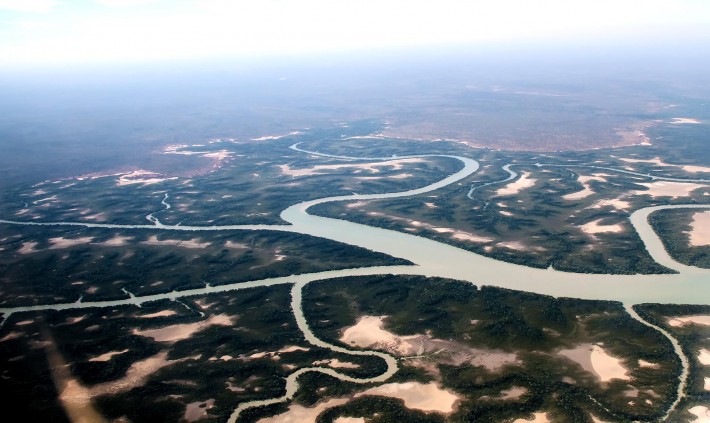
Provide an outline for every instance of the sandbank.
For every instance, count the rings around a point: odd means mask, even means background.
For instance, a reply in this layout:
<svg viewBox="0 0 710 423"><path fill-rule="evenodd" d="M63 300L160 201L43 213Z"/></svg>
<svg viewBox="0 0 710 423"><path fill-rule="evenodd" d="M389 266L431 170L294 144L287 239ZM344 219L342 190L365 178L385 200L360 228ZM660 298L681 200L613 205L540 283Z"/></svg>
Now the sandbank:
<svg viewBox="0 0 710 423"><path fill-rule="evenodd" d="M691 224L691 229L689 233L690 245L695 246L703 246L710 245L710 211L693 212Z"/></svg>
<svg viewBox="0 0 710 423"><path fill-rule="evenodd" d="M345 404L349 401L349 399L343 398L334 398L317 404L313 407L307 407L297 404L291 404L286 412L270 417L265 418L258 420L258 423L315 423L318 416L324 411L330 408Z"/></svg>
<svg viewBox="0 0 710 423"><path fill-rule="evenodd" d="M618 210L628 210L631 206L630 202L622 200L617 198L618 199L606 199L600 200L596 202L588 208L598 209L603 207L610 206Z"/></svg>
<svg viewBox="0 0 710 423"><path fill-rule="evenodd" d="M90 243L94 239L93 237L89 237L71 238L71 239L60 237L50 238L49 241L52 245L48 249L59 249L72 247L78 245Z"/></svg>
<svg viewBox="0 0 710 423"><path fill-rule="evenodd" d="M623 366L621 360L609 355L600 345L582 344L575 348L570 350L562 350L558 353L578 363L587 371L599 377L601 382L607 382L613 379L630 380L628 369Z"/></svg>
<svg viewBox="0 0 710 423"><path fill-rule="evenodd" d="M186 407L185 413L183 417L184 421L191 422L200 419L207 415L207 411L214 405L215 399L209 399L201 402L200 401L187 404Z"/></svg>
<svg viewBox="0 0 710 423"><path fill-rule="evenodd" d="M675 327L684 326L688 324L696 324L701 325L710 326L710 315L693 315L695 316L674 317L668 319L668 325Z"/></svg>
<svg viewBox="0 0 710 423"><path fill-rule="evenodd" d="M593 235L599 233L605 233L610 232L615 233L622 232L624 229L621 224L605 225L600 224L602 219L598 219L580 226L578 227L585 233Z"/></svg>
<svg viewBox="0 0 710 423"><path fill-rule="evenodd" d="M105 362L110 360L113 356L122 354L129 351L128 349L125 349L121 351L114 351L108 352L98 356L92 358L87 361L91 362Z"/></svg>
<svg viewBox="0 0 710 423"><path fill-rule="evenodd" d="M353 173L358 173L358 171L368 171L375 174L380 172L380 168L384 168L388 167L392 170L401 170L405 164L418 163L424 162L423 158L409 158L372 163L352 164L317 165L309 168L297 169L293 169L288 165L280 165L278 166L282 174L294 177L307 176L323 174L327 170L336 170L352 168L359 170Z"/></svg>
<svg viewBox="0 0 710 423"><path fill-rule="evenodd" d="M684 197L690 196L693 191L707 186L701 184L681 182L661 181L654 181L656 182L642 183L637 183L640 185L645 186L648 190L636 190L628 192L632 195L649 195L655 198L666 196L673 198Z"/></svg>
<svg viewBox="0 0 710 423"><path fill-rule="evenodd" d="M337 359L325 359L321 360L315 360L312 364L316 366L324 365L324 364L329 366L333 368L349 368L351 369L360 367L360 365L354 363L346 362L341 361Z"/></svg>
<svg viewBox="0 0 710 423"><path fill-rule="evenodd" d="M706 406L702 406L698 405L693 407L687 411L697 417L693 420L689 423L706 423L710 422L710 409Z"/></svg>
<svg viewBox="0 0 710 423"><path fill-rule="evenodd" d="M676 124L674 125L683 124L699 124L702 122L698 120L693 118L672 118L672 120L669 124Z"/></svg>
<svg viewBox="0 0 710 423"><path fill-rule="evenodd" d="M585 198L595 193L595 191L591 189L590 182L592 181L607 182L606 178L611 175L600 173L590 175L579 175L577 180L583 187L583 190L565 195L561 197L566 200L576 200L580 199Z"/></svg>
<svg viewBox="0 0 710 423"><path fill-rule="evenodd" d="M158 240L157 235L151 235L148 240L142 242L143 244L152 245L165 246L163 245L176 246L191 249L200 249L208 247L211 244L208 242L200 243L198 238L187 240L166 239L162 240Z"/></svg>
<svg viewBox="0 0 710 423"><path fill-rule="evenodd" d="M177 314L175 311L171 310L164 310L157 312L138 316L135 317L144 318L149 318L162 317L171 316Z"/></svg>
<svg viewBox="0 0 710 423"><path fill-rule="evenodd" d="M454 409L454 404L461 398L452 392L441 388L434 382L424 384L417 382L407 382L403 383L390 383L371 388L363 392L355 394L355 398L365 395L377 395L403 399L405 407L429 412L451 413Z"/></svg>
<svg viewBox="0 0 710 423"><path fill-rule="evenodd" d="M537 179L530 178L530 172L521 172L521 177L517 180L508 184L501 188L496 191L495 195L500 196L504 196L513 195L519 193L521 190L532 187L536 183Z"/></svg>
<svg viewBox="0 0 710 423"><path fill-rule="evenodd" d="M706 366L710 365L710 350L703 348L699 350L698 356L698 360L702 365L706 365Z"/></svg>
<svg viewBox="0 0 710 423"><path fill-rule="evenodd" d="M223 314L214 315L207 319L199 322L182 324L171 325L156 329L139 330L135 329L131 332L135 335L153 338L157 342L164 342L171 343L191 337L194 334L206 328L214 325L229 326L233 324L231 317Z"/></svg>

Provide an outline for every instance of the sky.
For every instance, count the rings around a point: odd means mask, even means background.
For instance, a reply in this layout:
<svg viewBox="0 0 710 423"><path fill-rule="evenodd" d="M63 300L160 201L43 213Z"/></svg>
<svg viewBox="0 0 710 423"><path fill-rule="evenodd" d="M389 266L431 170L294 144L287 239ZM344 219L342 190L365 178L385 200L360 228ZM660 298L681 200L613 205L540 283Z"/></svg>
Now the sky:
<svg viewBox="0 0 710 423"><path fill-rule="evenodd" d="M0 0L0 67L33 67L229 58L295 56L335 52L366 51L399 48L427 48L448 45L490 46L499 43L527 43L582 42L625 40L644 41L651 45L656 41L670 38L692 42L700 38L710 39L710 0L591 0L587 1L559 0L431 0L38 0Z"/></svg>

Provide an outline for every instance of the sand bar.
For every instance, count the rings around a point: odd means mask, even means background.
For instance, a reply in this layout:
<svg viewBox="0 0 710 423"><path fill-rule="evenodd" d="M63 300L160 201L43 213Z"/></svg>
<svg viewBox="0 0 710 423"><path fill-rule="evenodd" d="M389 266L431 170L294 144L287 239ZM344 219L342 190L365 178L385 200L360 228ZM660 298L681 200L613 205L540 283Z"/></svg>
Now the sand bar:
<svg viewBox="0 0 710 423"><path fill-rule="evenodd" d="M530 188L536 183L537 179L530 178L530 172L521 172L521 177L517 180L508 184L501 188L496 191L495 195L500 196L504 196L513 195L518 193L524 189Z"/></svg>
<svg viewBox="0 0 710 423"><path fill-rule="evenodd" d="M710 326L710 315L693 315L695 316L674 317L668 319L668 325L675 327L684 326L690 324L696 324L701 325Z"/></svg>
<svg viewBox="0 0 710 423"><path fill-rule="evenodd" d="M233 324L232 320L229 316L222 314L214 315L207 319L199 322L192 323L171 325L156 329L152 329L140 330L134 329L132 333L139 336L149 337L158 342L166 342L170 343L189 338L194 334L206 328L214 325L229 326Z"/></svg>
<svg viewBox="0 0 710 423"><path fill-rule="evenodd" d="M613 379L630 380L628 369L623 366L621 360L611 356L599 345L583 344L571 350L562 350L558 353L578 363L587 371L598 376L601 382L607 382Z"/></svg>
<svg viewBox="0 0 710 423"><path fill-rule="evenodd" d="M309 168L297 169L293 169L288 165L280 165L278 166L282 174L294 177L317 175L322 174L327 170L356 169L358 171L367 171L374 174L379 173L381 168L390 168L393 170L401 170L405 164L418 163L424 162L423 158L409 158L405 159L392 160L372 163L355 164L351 164L317 165Z"/></svg>
<svg viewBox="0 0 710 423"><path fill-rule="evenodd" d="M710 245L710 211L693 212L691 224L691 229L689 233L690 245L695 246L705 246Z"/></svg>
<svg viewBox="0 0 710 423"><path fill-rule="evenodd" d="M402 399L406 408L421 410L427 412L432 412L449 413L454 411L454 405L461 397L447 390L441 388L434 382L424 384L417 382L406 382L404 383L390 383L371 388L355 395L356 398L365 395L378 395Z"/></svg>

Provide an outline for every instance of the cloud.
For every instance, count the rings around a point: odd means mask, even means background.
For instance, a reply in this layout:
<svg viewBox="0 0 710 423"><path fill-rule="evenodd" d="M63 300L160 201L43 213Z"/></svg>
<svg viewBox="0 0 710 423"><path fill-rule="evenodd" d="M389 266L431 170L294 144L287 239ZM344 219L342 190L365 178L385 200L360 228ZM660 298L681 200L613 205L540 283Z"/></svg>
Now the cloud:
<svg viewBox="0 0 710 423"><path fill-rule="evenodd" d="M9 10L18 12L37 13L47 13L54 7L60 4L60 2L53 0L0 0L0 9L5 10Z"/></svg>
<svg viewBox="0 0 710 423"><path fill-rule="evenodd" d="M154 3L160 0L92 0L97 4L108 7L127 7L140 6L145 4Z"/></svg>

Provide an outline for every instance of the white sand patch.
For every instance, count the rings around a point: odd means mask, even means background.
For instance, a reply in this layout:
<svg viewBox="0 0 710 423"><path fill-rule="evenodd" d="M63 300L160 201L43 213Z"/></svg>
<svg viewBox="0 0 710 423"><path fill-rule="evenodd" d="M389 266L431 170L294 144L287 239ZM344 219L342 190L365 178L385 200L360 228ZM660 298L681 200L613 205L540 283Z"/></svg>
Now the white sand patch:
<svg viewBox="0 0 710 423"><path fill-rule="evenodd" d="M367 421L362 417L338 417L332 422L335 423L364 423Z"/></svg>
<svg viewBox="0 0 710 423"><path fill-rule="evenodd" d="M677 124L675 125L682 124L699 124L702 122L698 120L691 118L672 118L671 124Z"/></svg>
<svg viewBox="0 0 710 423"><path fill-rule="evenodd" d="M121 351L114 351L108 352L98 356L92 358L87 361L91 362L105 362L110 360L113 356L122 354L129 351L128 349L125 349Z"/></svg>
<svg viewBox="0 0 710 423"><path fill-rule="evenodd" d="M501 391L499 395L498 399L505 400L516 400L528 392L527 388L514 386L506 390Z"/></svg>
<svg viewBox="0 0 710 423"><path fill-rule="evenodd" d="M676 166L674 165L668 164L664 162L659 158L661 157L656 157L652 159L641 159L627 158L619 157L618 159L624 162L629 163L643 163L652 164L660 166Z"/></svg>
<svg viewBox="0 0 710 423"><path fill-rule="evenodd" d="M345 206L348 208L354 208L361 207L368 204L368 201L357 201L349 203Z"/></svg>
<svg viewBox="0 0 710 423"><path fill-rule="evenodd" d="M199 309L205 310L209 308L213 305L217 303L217 301L211 303L207 303L206 297L201 299L198 299L194 301L197 306L201 308Z"/></svg>
<svg viewBox="0 0 710 423"><path fill-rule="evenodd" d="M106 216L104 212L99 212L101 213L96 213L91 215L83 216L82 215L82 219L86 220L99 221L97 222L105 221L107 220Z"/></svg>
<svg viewBox="0 0 710 423"><path fill-rule="evenodd" d="M385 316L364 316L359 319L355 325L345 329L340 339L340 341L350 345L361 347L367 347L382 344L397 344L399 340L398 336L383 329L383 320Z"/></svg>
<svg viewBox="0 0 710 423"><path fill-rule="evenodd" d="M77 381L73 379L68 381L65 388L60 395L60 400L78 403L88 403L92 397L109 394L112 395L127 391L145 385L147 378L161 368L184 361L191 358L186 358L170 361L166 359L168 354L166 351L162 351L152 356L147 358L133 363L126 372L123 378L116 380L102 383L88 387L84 387Z"/></svg>
<svg viewBox="0 0 710 423"><path fill-rule="evenodd" d="M683 166L679 166L685 171L691 173L700 173L698 172L706 173L710 173L710 167L699 166L691 165L681 165Z"/></svg>
<svg viewBox="0 0 710 423"><path fill-rule="evenodd" d="M327 365L333 368L349 368L351 369L360 367L360 365L354 363L348 362L344 362L337 359L326 359L322 360L318 360L313 362L312 364L318 366L323 365Z"/></svg>
<svg viewBox="0 0 710 423"><path fill-rule="evenodd" d="M353 164L317 165L309 168L299 169L293 169L288 165L279 165L282 174L294 177L316 175L325 173L323 171L331 170L350 169L356 169L360 171L367 171L374 174L380 172L380 168L391 168L391 170L401 170L405 164L418 163L424 162L423 158L410 158L406 159L402 159L371 163Z"/></svg>
<svg viewBox="0 0 710 423"><path fill-rule="evenodd" d="M638 363L639 367L652 368L657 369L661 367L660 364L656 363L653 363L640 359L639 358Z"/></svg>
<svg viewBox="0 0 710 423"><path fill-rule="evenodd" d="M645 163L652 164L663 167L677 167L682 169L687 172L691 173L706 172L710 172L710 167L699 166L693 165L686 165L672 164L666 163L659 158L661 157L656 157L652 159L641 159L623 158L619 158L619 160L630 163Z"/></svg>
<svg viewBox="0 0 710 423"><path fill-rule="evenodd" d="M690 196L694 190L705 187L705 185L692 183L665 181L655 181L657 182L643 183L638 184L648 188L648 190L640 190L630 191L629 194L634 195L649 195L653 197L660 197L667 196L672 198L685 197Z"/></svg>
<svg viewBox="0 0 710 423"><path fill-rule="evenodd" d="M55 195L52 196L36 200L31 203L36 205L42 203L49 202L53 202L57 200L57 196Z"/></svg>
<svg viewBox="0 0 710 423"><path fill-rule="evenodd" d="M429 208L437 208L437 206L432 202L425 202L424 205Z"/></svg>
<svg viewBox="0 0 710 423"><path fill-rule="evenodd" d="M504 242L500 242L496 244L497 246L518 251L544 251L546 248L538 246L533 247L526 245L521 242L517 241L508 241Z"/></svg>
<svg viewBox="0 0 710 423"><path fill-rule="evenodd" d="M608 206L610 206L618 210L625 210L629 209L631 205L630 202L622 200L617 198L618 199L608 199L600 200L594 203L590 208L596 209Z"/></svg>
<svg viewBox="0 0 710 423"><path fill-rule="evenodd" d="M31 211L27 208L24 208L15 213L16 216L21 216Z"/></svg>
<svg viewBox="0 0 710 423"><path fill-rule="evenodd" d="M410 173L404 173L400 174L383 176L366 176L356 177L353 179L362 180L370 180L391 179L404 179L412 177L414 175Z"/></svg>
<svg viewBox="0 0 710 423"><path fill-rule="evenodd" d="M36 242L23 242L21 247L18 251L18 253L23 254L30 254L38 251L40 251L34 248L39 244Z"/></svg>
<svg viewBox="0 0 710 423"><path fill-rule="evenodd" d="M704 380L704 390L709 391L710 391L710 377L705 377Z"/></svg>
<svg viewBox="0 0 710 423"><path fill-rule="evenodd" d="M517 180L497 190L495 195L500 196L514 195L525 189L532 187L536 183L537 179L530 178L530 172L521 172L521 177Z"/></svg>
<svg viewBox="0 0 710 423"><path fill-rule="evenodd" d="M452 392L441 388L434 382L424 384L417 382L407 382L403 383L391 383L371 388L363 392L355 394L355 398L365 395L377 395L403 399L405 407L429 412L451 413L454 409L454 404L461 398Z"/></svg>
<svg viewBox="0 0 710 423"><path fill-rule="evenodd" d="M223 161L229 158L231 158L232 154L233 153L227 150L218 150L220 151L211 152L203 154L203 157L214 159L219 161Z"/></svg>
<svg viewBox="0 0 710 423"><path fill-rule="evenodd" d="M669 318L667 323L671 326L675 327L684 326L690 324L696 324L701 325L710 326L710 315L696 315L692 316L688 316Z"/></svg>
<svg viewBox="0 0 710 423"><path fill-rule="evenodd" d="M299 351L303 351L306 352L310 350L310 348L292 345L291 346L287 346L282 348L277 351L279 353L287 353Z"/></svg>
<svg viewBox="0 0 710 423"><path fill-rule="evenodd" d="M577 179L580 184L582 184L583 188L581 191L576 192L572 193L562 196L563 199L568 200L576 200L580 199L585 198L595 193L595 191L591 189L590 182L593 181L607 182L606 178L611 175L604 174L598 173L600 174L594 174L590 176L586 175L579 175Z"/></svg>
<svg viewBox="0 0 710 423"><path fill-rule="evenodd" d="M475 235L467 232L461 231L455 231L451 238L458 239L458 240L482 243L493 241L493 238L484 237Z"/></svg>
<svg viewBox="0 0 710 423"><path fill-rule="evenodd" d="M533 417L530 419L517 419L512 422L515 423L528 423L532 422L537 423L550 423L549 416L548 418L547 413L543 412L536 412L538 413L533 413Z"/></svg>
<svg viewBox="0 0 710 423"><path fill-rule="evenodd" d="M156 184L164 181L171 180L175 180L179 178L175 177L157 177L161 174L154 172L142 170L138 170L129 173L121 174L116 183L117 186L121 186L137 184L148 185Z"/></svg>
<svg viewBox="0 0 710 423"><path fill-rule="evenodd" d="M157 312L138 316L135 317L143 318L147 318L164 317L175 315L177 314L175 311L171 310L164 310Z"/></svg>
<svg viewBox="0 0 710 423"><path fill-rule="evenodd" d="M87 316L88 315L84 315L80 316L70 317L66 319L67 324L74 324L84 320Z"/></svg>
<svg viewBox="0 0 710 423"><path fill-rule="evenodd" d="M207 415L207 410L213 407L215 400L213 399L209 399L202 402L195 402L187 404L185 412L183 419L188 422L196 421Z"/></svg>
<svg viewBox="0 0 710 423"><path fill-rule="evenodd" d="M572 350L562 350L558 353L578 363L587 371L598 376L601 382L607 382L613 379L630 380L629 371L621 364L621 360L610 355L599 345L583 344Z"/></svg>
<svg viewBox="0 0 710 423"><path fill-rule="evenodd" d="M606 233L609 232L615 233L622 232L624 229L621 224L605 225L600 224L602 219L598 219L596 220L580 226L579 227L582 231L588 234Z"/></svg>
<svg viewBox="0 0 710 423"><path fill-rule="evenodd" d="M225 248L234 249L247 249L249 248L246 244L234 242L228 240L228 241L225 242Z"/></svg>
<svg viewBox="0 0 710 423"><path fill-rule="evenodd" d="M503 210L499 210L499 213L505 216L509 217L513 216L513 213L508 211Z"/></svg>
<svg viewBox="0 0 710 423"><path fill-rule="evenodd" d="M121 246L126 245L128 241L130 241L134 239L134 237L126 236L122 236L116 235L114 237L102 242L96 243L96 245L106 246L111 247Z"/></svg>
<svg viewBox="0 0 710 423"><path fill-rule="evenodd" d="M248 356L249 359L258 359L268 357L274 360L280 360L281 358L278 354L288 353L298 351L309 351L309 348L306 348L298 346L287 346L277 351L264 352L260 352L254 353Z"/></svg>
<svg viewBox="0 0 710 423"><path fill-rule="evenodd" d="M191 249L200 249L205 248L211 245L210 242L200 243L198 238L187 240L168 239L162 240L158 240L157 235L151 235L147 241L143 241L142 244L164 246L168 245L171 246L176 246Z"/></svg>
<svg viewBox="0 0 710 423"><path fill-rule="evenodd" d="M334 398L321 403L316 404L314 407L305 407L298 404L292 404L287 411L281 414L258 420L259 423L315 423L318 416L324 411L330 408L338 406L346 403L350 400L343 398Z"/></svg>
<svg viewBox="0 0 710 423"><path fill-rule="evenodd" d="M255 141L276 140L286 137L290 136L295 135L303 134L303 132L297 131L293 131L287 134L281 135L264 136L257 138L253 138L250 140Z"/></svg>
<svg viewBox="0 0 710 423"><path fill-rule="evenodd" d="M69 239L61 237L54 238L50 238L49 241L52 245L48 249L59 249L72 247L78 245L91 243L90 242L95 238L91 237L87 237L73 238Z"/></svg>
<svg viewBox="0 0 710 423"><path fill-rule="evenodd" d="M690 245L695 246L703 246L710 245L710 211L704 211L700 212L696 212L692 215L691 228L689 233Z"/></svg>
<svg viewBox="0 0 710 423"><path fill-rule="evenodd" d="M0 342L21 338L21 337L25 336L24 332L14 331L12 331L2 338L1 337Z"/></svg>
<svg viewBox="0 0 710 423"><path fill-rule="evenodd" d="M698 358L699 362L703 365L710 365L710 350L703 348L699 351L698 356Z"/></svg>
<svg viewBox="0 0 710 423"><path fill-rule="evenodd" d="M194 334L204 329L214 325L229 326L233 324L232 317L222 314L214 315L207 319L199 322L192 323L171 325L156 329L152 329L140 330L134 329L132 333L139 336L149 337L158 342L164 342L171 343L191 337Z"/></svg>
<svg viewBox="0 0 710 423"><path fill-rule="evenodd" d="M710 422L710 409L706 406L702 406L698 405L693 407L687 411L697 417L693 420L689 423L706 423Z"/></svg>
<svg viewBox="0 0 710 423"><path fill-rule="evenodd" d="M459 365L466 363L484 367L490 371L496 371L507 365L518 363L517 355L498 350L487 350L474 348L452 341L436 339L429 334L423 334L400 336L383 329L383 322L384 316L362 316L355 325L347 328L343 331L340 341L355 347L383 349L395 355L409 357L428 354L437 361ZM411 365L432 370L431 362L414 358L407 361Z"/></svg>

